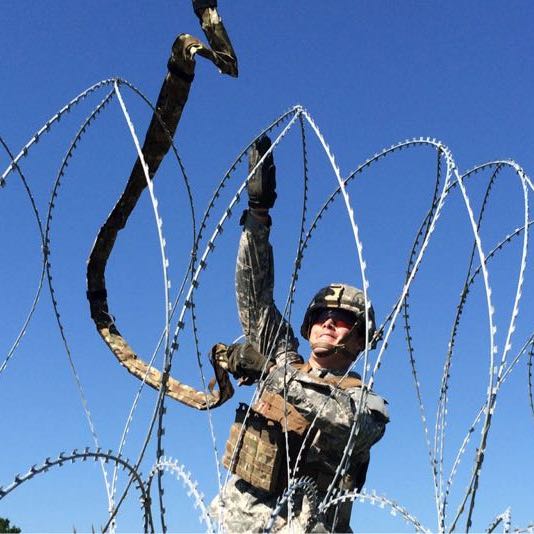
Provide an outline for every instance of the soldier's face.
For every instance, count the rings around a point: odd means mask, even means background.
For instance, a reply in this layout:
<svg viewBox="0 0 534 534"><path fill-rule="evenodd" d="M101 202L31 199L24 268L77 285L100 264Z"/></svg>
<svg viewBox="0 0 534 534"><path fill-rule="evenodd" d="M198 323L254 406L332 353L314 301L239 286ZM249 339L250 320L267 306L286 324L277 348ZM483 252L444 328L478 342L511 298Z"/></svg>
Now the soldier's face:
<svg viewBox="0 0 534 534"><path fill-rule="evenodd" d="M312 348L312 353L309 361L312 367L317 367L329 369L345 369L350 366L353 361L353 357L345 353L331 353L331 347L341 343L353 327L355 318L349 313L336 309L331 309L327 310L323 310L312 319L312 325L309 336L309 341ZM351 339L345 342L350 353L356 355L362 350L363 345L362 340L351 335Z"/></svg>
<svg viewBox="0 0 534 534"><path fill-rule="evenodd" d="M343 318L338 318L334 316L321 313L315 319L312 325L309 337L310 343L326 343L332 345L336 345L345 336L350 332L352 325Z"/></svg>

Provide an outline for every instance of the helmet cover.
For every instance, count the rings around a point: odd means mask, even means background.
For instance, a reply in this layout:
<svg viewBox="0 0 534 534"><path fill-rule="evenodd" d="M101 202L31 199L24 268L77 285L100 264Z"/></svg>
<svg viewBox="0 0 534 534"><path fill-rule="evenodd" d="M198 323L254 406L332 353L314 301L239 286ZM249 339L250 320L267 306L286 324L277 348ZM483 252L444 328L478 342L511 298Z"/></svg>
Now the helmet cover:
<svg viewBox="0 0 534 534"><path fill-rule="evenodd" d="M314 296L307 308L300 331L302 336L306 339L309 339L309 334L312 324L313 314L319 310L327 308L338 308L352 313L356 317L356 322L365 321L365 299L363 291L350 285L334 283L322 288ZM368 325L369 339L370 341L376 329L374 311L369 299L368 301Z"/></svg>

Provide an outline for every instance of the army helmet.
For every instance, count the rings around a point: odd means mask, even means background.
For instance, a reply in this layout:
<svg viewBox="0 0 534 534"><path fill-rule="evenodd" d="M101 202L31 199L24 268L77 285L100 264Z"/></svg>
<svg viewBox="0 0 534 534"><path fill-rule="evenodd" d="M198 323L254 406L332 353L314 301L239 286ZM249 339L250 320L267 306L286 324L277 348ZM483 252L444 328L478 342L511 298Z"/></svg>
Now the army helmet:
<svg viewBox="0 0 534 534"><path fill-rule="evenodd" d="M346 284L334 283L320 289L313 298L307 308L300 331L302 336L308 340L312 324L313 316L316 311L328 308L339 308L348 311L355 315L357 322L361 322L365 321L365 298L362 290ZM375 322L374 310L369 300L368 317L368 334L370 343L376 329ZM375 344L371 344L372 349Z"/></svg>

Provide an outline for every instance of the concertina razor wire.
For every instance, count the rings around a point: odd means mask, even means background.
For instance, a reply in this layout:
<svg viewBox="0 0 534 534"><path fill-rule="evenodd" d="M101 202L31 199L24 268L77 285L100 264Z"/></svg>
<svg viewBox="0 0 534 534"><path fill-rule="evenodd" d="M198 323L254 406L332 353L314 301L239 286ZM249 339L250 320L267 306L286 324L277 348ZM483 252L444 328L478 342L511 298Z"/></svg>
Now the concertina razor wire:
<svg viewBox="0 0 534 534"><path fill-rule="evenodd" d="M212 517L198 484L182 464L164 454L163 439L165 434L166 396L172 396L172 384L191 389L191 396L206 412L208 429L214 455L219 493L223 495L228 479L222 477L212 410L224 399L208 385L204 371L197 326L203 317L197 317L195 299L203 274L215 260L216 243L242 196L248 181L269 153L273 152L298 122L302 149L303 192L296 250L283 316L291 321L299 277L306 250L315 231L337 199L342 198L350 224L368 313L370 288L362 239L348 187L377 163L402 151L424 148L435 151L437 159L434 193L410 250L403 287L378 331L381 337L378 354L372 364L368 350L369 338L364 353L361 398L336 474L321 503L312 479L299 476L303 445L293 469L288 464L289 483L264 529L270 532L277 516L286 508L291 522L293 495L305 494L310 505L309 528L327 510L346 500L386 507L420 532L432 531L397 501L373 491L341 491L335 487L336 482L346 471L359 429L361 410L368 392L373 386L398 318L402 317L410 366L431 470L438 531L455 531L461 517L465 515L465 531L472 529L472 518L496 403L503 384L521 358L527 360L528 398L534 416L532 368L534 333L529 335L519 351L510 359L511 341L520 313L520 303L527 265L529 228L533 222L529 214L529 196L534 188L532 182L521 167L512 160L491 161L464 173L460 172L449 148L434 138L415 138L393 145L375 154L344 178L328 144L309 112L299 105L288 110L259 133L240 153L221 180L209 202L200 223L196 222L193 187L173 141L176 124L169 128L167 116L133 85L125 80L115 78L100 81L76 96L47 121L14 156L4 139L0 142L10 161L0 180L6 186L9 175L15 172L22 181L37 223L42 251L42 267L35 296L21 328L0 367L0 379L7 379L6 370L31 324L46 278L56 321L95 447L61 454L31 468L0 489L0 500L5 498L21 485L57 466L92 459L100 463L108 502L108 520L103 530L116 530L121 507L132 485L139 491L143 515L142 524L145 531L155 532L151 495L152 481L156 476L161 528L166 531L166 500L161 474L170 471L183 482L208 532L224 528L224 507L217 518ZM141 381L123 428L116 452L102 452L96 427L61 317L51 266L53 213L68 166L87 131L114 100L118 102L141 163L142 175L156 223L164 289L164 327L147 364L139 359L126 343L137 366L134 371L121 361ZM456 310L442 372L433 438L429 430L415 355L413 325L410 320L410 291L452 191L459 191L468 217L473 242L464 283ZM463 313L473 285L481 273L486 301L489 341L489 362L487 395L457 452L452 468L446 476L444 457L452 360ZM152 167L147 164L121 89L128 90L152 111L154 124L162 133L166 145L162 158L171 148L183 179L189 205L192 237L190 261L175 297L171 301L169 265L162 217L159 212ZM81 125L66 152L53 185L44 228L34 196L21 167L36 143L56 129L61 117L101 90L109 90ZM494 184L507 168L519 179L523 194L523 223L486 253L482 244L481 229L486 209ZM523 240L513 305L500 358L496 342L495 307L489 278L488 263L507 245L521 236ZM309 193L314 187L309 175L309 144L306 125L318 141L330 164L337 186L308 225ZM237 188L207 238L212 214L254 142L264 135L279 131L272 146ZM170 376L174 356L180 354L180 337L185 330L186 316L191 319L195 357L202 386L198 393ZM124 459L122 454L145 384L158 390L152 417L134 463ZM453 481L476 428L481 426L480 436L467 487L458 500L458 508L451 519L447 513ZM481 206L476 214L466 187L468 181L489 171L491 175ZM143 478L140 468L155 432L157 441L154 461L147 478ZM508 508L489 524L487 531L492 533L502 522L505 533L511 530L512 514ZM117 498L119 467L127 474L127 483L121 495ZM104 286L88 290L104 300L107 314L107 295ZM162 348L164 355L163 372L156 370L153 362ZM110 483L106 468L107 464L114 466ZM109 314L113 328L116 319Z"/></svg>

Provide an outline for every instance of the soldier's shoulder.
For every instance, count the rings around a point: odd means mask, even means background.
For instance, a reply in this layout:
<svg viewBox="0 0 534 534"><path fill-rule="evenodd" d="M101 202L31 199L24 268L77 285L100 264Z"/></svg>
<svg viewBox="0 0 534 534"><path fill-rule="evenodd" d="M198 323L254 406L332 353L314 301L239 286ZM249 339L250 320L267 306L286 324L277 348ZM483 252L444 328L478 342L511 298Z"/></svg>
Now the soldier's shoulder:
<svg viewBox="0 0 534 534"><path fill-rule="evenodd" d="M366 406L370 411L375 413L379 418L383 418L385 422L389 422L389 404L387 400L372 390L368 390L365 403ZM362 390L361 386L349 388L348 392L355 401L359 402L362 394Z"/></svg>
<svg viewBox="0 0 534 534"><path fill-rule="evenodd" d="M387 400L373 391L369 391L367 402L367 407L373 412L386 420L383 422L389 422L390 418L389 413L389 404Z"/></svg>

